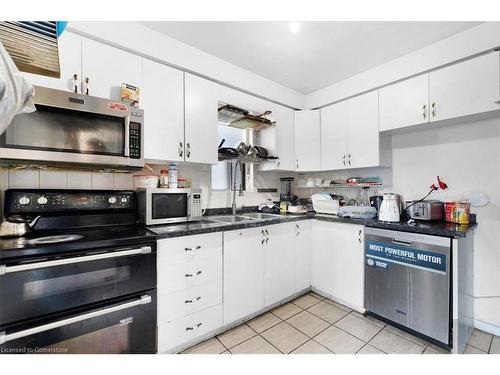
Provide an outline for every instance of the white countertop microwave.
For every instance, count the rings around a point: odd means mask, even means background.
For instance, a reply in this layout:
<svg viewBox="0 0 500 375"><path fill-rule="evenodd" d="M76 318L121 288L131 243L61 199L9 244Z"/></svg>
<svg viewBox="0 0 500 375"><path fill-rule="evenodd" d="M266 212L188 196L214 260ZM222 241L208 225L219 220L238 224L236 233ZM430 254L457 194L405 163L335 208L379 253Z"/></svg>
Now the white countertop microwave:
<svg viewBox="0 0 500 375"><path fill-rule="evenodd" d="M189 189L179 188L175 189L165 188L146 188L137 190L138 202L138 215L139 221L147 225L178 223L201 220L202 216L202 198L201 189Z"/></svg>

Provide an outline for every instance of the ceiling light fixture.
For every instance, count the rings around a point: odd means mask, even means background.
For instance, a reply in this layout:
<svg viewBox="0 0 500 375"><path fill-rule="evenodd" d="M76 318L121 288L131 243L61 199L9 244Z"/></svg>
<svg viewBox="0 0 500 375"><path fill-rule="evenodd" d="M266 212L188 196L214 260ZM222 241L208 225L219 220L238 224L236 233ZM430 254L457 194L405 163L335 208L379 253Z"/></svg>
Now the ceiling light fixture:
<svg viewBox="0 0 500 375"><path fill-rule="evenodd" d="M289 31L292 33L296 33L300 30L301 26L301 22L290 22L289 25Z"/></svg>

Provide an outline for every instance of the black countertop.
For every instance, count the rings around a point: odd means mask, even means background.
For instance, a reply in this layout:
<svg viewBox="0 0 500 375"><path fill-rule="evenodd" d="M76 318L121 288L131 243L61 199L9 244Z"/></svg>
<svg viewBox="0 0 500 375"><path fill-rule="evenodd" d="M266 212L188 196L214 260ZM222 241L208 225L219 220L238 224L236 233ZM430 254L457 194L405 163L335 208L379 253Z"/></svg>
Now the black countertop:
<svg viewBox="0 0 500 375"><path fill-rule="evenodd" d="M281 223L314 219L322 221L357 224L370 227L424 234L454 238L459 238L464 237L477 226L477 223L466 225L461 225L439 221L431 222L418 221L415 225L411 225L406 222L392 223L379 222L377 219L361 219L341 218L331 215L314 214L300 215L287 215L277 215L273 219L256 220L234 223L219 223L210 221L211 218L216 218L216 216L207 216L203 221L190 223L152 226L148 227L149 230L156 234L159 239L185 236L208 233L243 229L264 226Z"/></svg>

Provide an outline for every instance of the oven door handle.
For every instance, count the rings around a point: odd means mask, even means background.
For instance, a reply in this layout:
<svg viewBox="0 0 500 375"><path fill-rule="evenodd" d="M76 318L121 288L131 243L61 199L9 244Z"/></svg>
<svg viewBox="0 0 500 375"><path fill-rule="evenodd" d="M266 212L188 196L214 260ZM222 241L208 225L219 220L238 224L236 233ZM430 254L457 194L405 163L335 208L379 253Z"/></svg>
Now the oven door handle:
<svg viewBox="0 0 500 375"><path fill-rule="evenodd" d="M142 246L144 247L133 249L92 255L47 261L36 262L32 263L12 266L0 265L0 275L17 272L26 271L49 267L72 264L105 259L115 258L133 255L146 254L151 253L152 249L150 246Z"/></svg>
<svg viewBox="0 0 500 375"><path fill-rule="evenodd" d="M125 128L124 150L124 155L125 157L129 157L130 155L130 115L126 115L124 119L125 120L124 124Z"/></svg>
<svg viewBox="0 0 500 375"><path fill-rule="evenodd" d="M105 308L84 314L65 319L24 330L8 334L5 332L0 332L0 345L6 342L29 336L50 330L86 320L137 306L151 303L152 299L150 295L144 295L137 299L111 307Z"/></svg>

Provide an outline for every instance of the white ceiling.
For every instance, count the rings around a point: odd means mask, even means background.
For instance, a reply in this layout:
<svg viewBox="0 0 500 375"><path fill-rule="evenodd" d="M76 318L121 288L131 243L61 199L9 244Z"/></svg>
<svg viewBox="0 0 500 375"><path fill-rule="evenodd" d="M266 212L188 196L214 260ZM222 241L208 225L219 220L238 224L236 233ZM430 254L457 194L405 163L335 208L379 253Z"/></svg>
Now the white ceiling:
<svg viewBox="0 0 500 375"><path fill-rule="evenodd" d="M297 34L289 32L289 22L141 22L143 25L288 87L306 94L347 78L479 24L481 22L303 22Z"/></svg>

